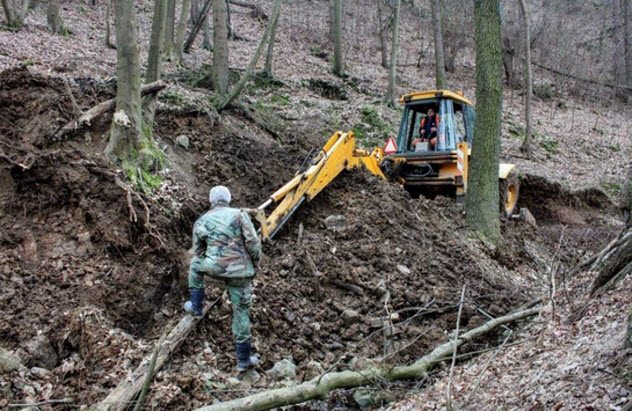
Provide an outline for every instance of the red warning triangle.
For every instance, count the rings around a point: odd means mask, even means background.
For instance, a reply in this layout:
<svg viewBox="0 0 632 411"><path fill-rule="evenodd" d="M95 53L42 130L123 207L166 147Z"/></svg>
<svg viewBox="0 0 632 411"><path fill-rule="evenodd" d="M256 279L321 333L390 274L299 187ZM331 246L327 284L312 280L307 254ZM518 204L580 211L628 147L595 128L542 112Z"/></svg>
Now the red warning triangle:
<svg viewBox="0 0 632 411"><path fill-rule="evenodd" d="M397 152L397 145L394 138L393 137L389 137L383 149L385 155L386 154L392 154Z"/></svg>

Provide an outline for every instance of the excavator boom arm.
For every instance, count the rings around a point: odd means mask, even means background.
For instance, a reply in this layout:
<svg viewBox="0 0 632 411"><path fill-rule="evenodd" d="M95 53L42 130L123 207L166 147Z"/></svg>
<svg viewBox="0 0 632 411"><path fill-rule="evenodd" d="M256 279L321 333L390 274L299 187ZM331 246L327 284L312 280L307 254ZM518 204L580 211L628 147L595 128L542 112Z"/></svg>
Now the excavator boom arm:
<svg viewBox="0 0 632 411"><path fill-rule="evenodd" d="M304 202L312 199L325 188L344 170L363 167L375 175L385 178L380 168L380 162L383 156L383 151L379 147L370 152L356 148L356 138L352 132L337 132L331 136L327 142L306 167L298 173L286 184L270 195L269 199L254 210L255 218L261 225L261 235L264 240L272 238L291 216Z"/></svg>

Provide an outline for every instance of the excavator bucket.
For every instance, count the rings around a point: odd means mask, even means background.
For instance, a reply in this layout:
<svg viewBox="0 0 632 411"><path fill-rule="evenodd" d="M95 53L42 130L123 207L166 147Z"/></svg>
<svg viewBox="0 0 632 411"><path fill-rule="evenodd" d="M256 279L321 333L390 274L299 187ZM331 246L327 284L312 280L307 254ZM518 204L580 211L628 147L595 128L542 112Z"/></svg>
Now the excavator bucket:
<svg viewBox="0 0 632 411"><path fill-rule="evenodd" d="M312 199L333 181L342 171L357 168L364 168L373 174L385 179L385 177L380 168L380 163L383 157L382 149L377 148L370 152L366 150L356 148L356 138L352 132L336 132L328 140L321 150L309 157L296 175L287 183L272 194L269 199L256 209L251 211L261 226L261 236L264 240L272 238L302 204ZM269 215L265 212L269 209Z"/></svg>

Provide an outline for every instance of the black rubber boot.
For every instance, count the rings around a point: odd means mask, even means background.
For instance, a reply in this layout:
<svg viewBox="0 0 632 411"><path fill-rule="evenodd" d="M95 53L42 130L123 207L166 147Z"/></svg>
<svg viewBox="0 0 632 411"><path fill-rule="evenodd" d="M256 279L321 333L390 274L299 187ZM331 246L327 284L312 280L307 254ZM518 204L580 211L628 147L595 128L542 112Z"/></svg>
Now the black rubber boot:
<svg viewBox="0 0 632 411"><path fill-rule="evenodd" d="M190 301L185 302L185 310L193 315L198 317L203 315L204 290L203 288L190 288Z"/></svg>
<svg viewBox="0 0 632 411"><path fill-rule="evenodd" d="M248 342L236 343L237 365L237 370L240 372L244 372L249 368L258 364L260 360L255 356L251 355L251 344L248 340Z"/></svg>

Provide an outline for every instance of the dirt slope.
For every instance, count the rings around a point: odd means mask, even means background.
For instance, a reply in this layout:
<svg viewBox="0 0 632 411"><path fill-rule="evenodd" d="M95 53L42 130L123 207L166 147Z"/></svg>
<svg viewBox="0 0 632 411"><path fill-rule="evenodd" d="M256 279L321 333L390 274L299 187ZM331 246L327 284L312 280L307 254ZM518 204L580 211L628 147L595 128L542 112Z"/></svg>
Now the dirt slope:
<svg viewBox="0 0 632 411"><path fill-rule="evenodd" d="M272 139L243 137L203 116L187 116L159 113L157 133L174 163L165 173L166 185L150 197L130 194L119 176L101 158L104 140L99 137L107 127L107 118L60 142L50 137L73 113L62 80L49 79L18 69L0 74L1 139L6 158L0 175L3 186L0 250L3 322L0 343L8 349L17 349L29 366L46 366L52 373L42 382L29 372L1 377L7 394L4 403L72 395L80 405L97 400L149 350L149 343L171 320L179 318L186 293L185 253L193 220L205 209L206 187L219 182L230 184L238 204L255 205L289 178L304 152L300 142L282 148ZM515 252L512 265L533 273L528 279L518 276L493 259L501 255L468 236L461 226L460 210L450 200L413 200L402 190L360 173L346 175L300 211L275 242L265 246L266 259L257 280L257 300L254 311L256 344L267 369L278 359L290 357L302 368L313 358L330 367L353 345L378 328L386 307L399 315L392 338L395 349L420 333L427 335L392 359L397 362L410 360L435 343L454 324L456 295L461 284L467 282L472 303L494 316L532 297L538 283L535 268L523 252ZM228 317L229 308L222 304L202 326L158 382L165 386L179 380L179 389L195 393L193 405L210 401L203 391L205 372L230 372L233 359ZM82 109L109 95L107 85L93 83L72 89ZM353 355L368 358L382 354L384 339L379 332ZM183 407L190 404L180 396L165 401L158 390L154 402L160 406ZM325 228L323 220L334 213L345 219L338 231ZM190 136L192 149L188 153L172 143L181 132ZM203 353L208 342L215 360L196 364L194 353ZM416 306L442 310L412 319ZM464 323L481 322L480 313L466 311ZM315 276L306 263L306 254L312 258L319 273ZM47 362L33 352L46 349L52 352ZM297 245L298 222L305 228ZM176 179L182 173L191 173L188 179ZM520 229L528 238L536 233ZM211 296L222 292L216 287Z"/></svg>
<svg viewBox="0 0 632 411"><path fill-rule="evenodd" d="M0 376L0 409L12 403L73 396L76 406L88 405L101 398L137 364L166 326L179 318L186 293L186 252L194 219L207 207L207 189L215 183L229 184L238 206L255 206L291 177L309 148L318 147L332 128L350 129L365 121L360 114L364 107L374 107L382 121L395 125L399 112L377 104L387 74L365 56L377 60L376 47L357 35L348 52L351 78L342 82L330 76L328 60L315 56L307 39L326 29L310 23L309 30L302 30L304 19L315 21L327 11L315 6L307 13L298 2L291 4L279 38L287 47L278 48L277 72L282 85L248 90L244 105L281 122L279 138L273 138L240 109L228 111L218 118L188 105L190 99L208 100L208 92L177 81L197 72L210 57L197 47L182 70L167 64L167 76L172 81L162 103L187 100L187 104L162 105L157 118L157 138L172 163L162 174L166 185L150 196L129 195L114 169L101 157L109 119L104 117L85 130L58 141L50 136L76 114L62 80L33 73L54 72L67 77L81 110L113 95L114 83L91 78L113 74L115 52L101 51L101 9L82 9L83 5L70 3L65 6L76 12L70 20L77 34L66 39L48 35L41 17L31 16L21 33L0 32L0 66L32 66L0 73L0 148L9 160L0 158L0 346L18 351L28 365L49 367L51 374L29 369ZM266 258L256 281L256 300L253 312L256 349L263 357L262 372L281 358L292 358L302 378L311 359L340 370L353 367L390 349L406 348L388 360L405 363L445 339L454 327L459 289L467 283L467 304L462 325L468 328L539 295L546 286L542 271L556 255L564 265L574 262L578 254L594 251L617 232L616 209L599 191L568 192L588 185L614 188L632 146L624 130L629 110L616 106L601 117L597 149L592 135L581 132L579 119L592 116L589 109L577 105L557 107L558 100L534 102L539 118L535 161L520 159L517 141L506 126L503 155L521 164L526 175L521 205L531 208L541 225L532 229L510 221L503 224L507 245L496 250L469 236L463 228L461 210L448 200L413 200L396 186L386 185L363 174L348 174L300 210L275 241L265 247ZM226 384L234 360L229 325L230 308L224 303L216 308L157 378L147 403L157 408L184 409L260 389L270 383L266 375L252 387L228 388ZM232 68L244 67L262 30L261 24L237 12L233 16L245 41L231 41ZM425 63L421 69L400 69L401 91L432 86L430 65ZM321 77L342 88L350 99L324 98L306 82ZM455 75L467 95L473 96L473 70L465 64ZM329 402L311 407L355 406L350 392L339 392ZM507 96L505 119L519 124L521 102ZM390 337L379 331L387 310L399 314ZM416 59L416 43L403 41L404 65ZM325 228L325 218L339 215L344 222L336 230ZM189 151L176 144L176 138L184 134L191 140ZM474 351L502 338L497 335L468 348ZM208 294L219 297L223 288L211 284ZM551 179L564 182L564 187L550 183Z"/></svg>

